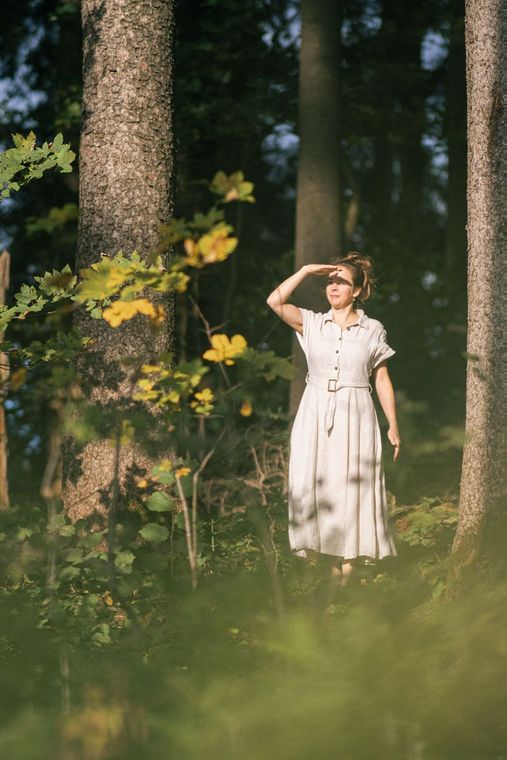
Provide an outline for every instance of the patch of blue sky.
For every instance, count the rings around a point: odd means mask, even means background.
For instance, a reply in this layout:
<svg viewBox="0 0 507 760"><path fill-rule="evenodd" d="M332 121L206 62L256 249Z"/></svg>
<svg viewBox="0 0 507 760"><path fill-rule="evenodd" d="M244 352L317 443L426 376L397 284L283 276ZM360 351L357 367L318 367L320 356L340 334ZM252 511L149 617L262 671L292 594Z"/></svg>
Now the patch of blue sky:
<svg viewBox="0 0 507 760"><path fill-rule="evenodd" d="M301 29L299 7L298 2L288 6L285 16L285 25L283 29L277 28L276 30L273 23L266 23L262 39L267 45L271 45L276 32L277 35L277 42L283 47L288 47L294 44L299 45Z"/></svg>
<svg viewBox="0 0 507 760"><path fill-rule="evenodd" d="M41 41L44 33L42 28L33 27L27 29L26 37L17 54L15 77L6 77L0 78L0 107L6 112L11 113L15 119L23 125L23 130L27 131L34 126L34 122L30 117L30 112L47 99L47 94L34 89L31 83L32 70L26 62L29 55L37 48Z"/></svg>
<svg viewBox="0 0 507 760"><path fill-rule="evenodd" d="M14 79L6 78L0 79L0 106L5 111L15 114L18 121L22 120L24 129L28 130L34 127L35 123L30 117L30 112L36 108L47 99L47 95L42 92L32 90L28 82L30 72L28 66L22 65L17 71L16 75Z"/></svg>
<svg viewBox="0 0 507 760"><path fill-rule="evenodd" d="M436 283L438 279L436 273L430 271L426 271L421 278L421 284L425 290L431 290Z"/></svg>
<svg viewBox="0 0 507 760"><path fill-rule="evenodd" d="M290 161L294 160L297 156L299 145L299 137L293 130L293 126L288 124L274 125L272 133L266 137L263 143L263 152L270 167L268 173L269 179L273 181L281 180L286 175Z"/></svg>
<svg viewBox="0 0 507 760"><path fill-rule="evenodd" d="M365 4L361 18L353 22L349 19L344 20L341 28L342 38L345 43L353 41L357 34L357 29L360 28L363 39L366 31L372 38L378 33L382 25L381 9L381 4L378 2Z"/></svg>
<svg viewBox="0 0 507 760"><path fill-rule="evenodd" d="M438 69L446 57L448 52L448 46L447 41L443 35L438 31L434 30L428 30L422 41L421 54L421 65L424 70L433 71Z"/></svg>

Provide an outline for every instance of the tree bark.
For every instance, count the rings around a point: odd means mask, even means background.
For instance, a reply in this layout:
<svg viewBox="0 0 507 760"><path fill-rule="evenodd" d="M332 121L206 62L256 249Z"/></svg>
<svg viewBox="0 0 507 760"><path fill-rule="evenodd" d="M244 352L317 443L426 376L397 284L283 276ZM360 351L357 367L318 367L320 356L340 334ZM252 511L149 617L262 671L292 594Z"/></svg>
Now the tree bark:
<svg viewBox="0 0 507 760"><path fill-rule="evenodd" d="M447 275L453 278L447 289L460 298L466 288L466 158L466 98L464 22L462 15L462 0L450 0L450 18L449 51L446 63L446 93L445 124L448 152L447 217L446 252L446 265Z"/></svg>
<svg viewBox="0 0 507 760"><path fill-rule="evenodd" d="M340 210L339 97L340 30L341 26L340 5L336 0L302 0L301 21L301 41L299 87L299 156L297 180L295 263L296 270L307 263L329 263L340 254L340 237L341 215ZM304 388L305 368L304 357L296 339L293 335L293 354L295 358L296 375L291 384L290 413L294 417ZM322 310L326 303L322 287L324 279L311 277L298 291L298 296L309 309Z"/></svg>
<svg viewBox="0 0 507 760"><path fill-rule="evenodd" d="M78 270L99 260L102 254L113 255L121 249L126 255L136 249L144 258L157 241L159 225L170 220L173 207L172 71L173 0L82 0L83 50L83 99L80 151L80 213L76 265ZM170 349L174 319L173 299L165 299L169 318L163 330L155 333L146 318L138 316L114 330L103 320L94 320L83 310L77 313L75 323L81 334L91 336L95 342L92 349L85 352L79 362L79 378L84 399L107 409L130 396L131 372L119 362L124 357L146 360L160 351ZM67 438L64 454L64 508L72 519L90 516L93 512L105 513L114 494L115 449L109 440L90 443L81 448ZM151 455L136 445L122 445L119 450L119 482L121 499L126 496L128 479L136 467L140 472L150 466Z"/></svg>
<svg viewBox="0 0 507 760"><path fill-rule="evenodd" d="M468 205L468 279L469 285L467 350L466 419L466 438L464 447L460 490L459 523L452 549L449 576L450 594L456 593L476 570L490 574L505 570L506 517L502 500L505 496L505 446L504 437L505 423L502 357L503 316L502 301L504 292L503 275L505 268L504 243L501 230L502 221L505 217L504 182L502 83L505 51L503 47L500 0L467 0L465 10L467 95L468 171L467 187Z"/></svg>
<svg viewBox="0 0 507 760"><path fill-rule="evenodd" d="M9 359L8 353L0 352L0 511L6 511L9 507L8 471L7 428L4 402L7 395L8 383L10 374ZM4 306L6 293L9 286L10 272L10 253L5 249L0 256L0 304ZM4 333L0 333L0 341L3 341Z"/></svg>

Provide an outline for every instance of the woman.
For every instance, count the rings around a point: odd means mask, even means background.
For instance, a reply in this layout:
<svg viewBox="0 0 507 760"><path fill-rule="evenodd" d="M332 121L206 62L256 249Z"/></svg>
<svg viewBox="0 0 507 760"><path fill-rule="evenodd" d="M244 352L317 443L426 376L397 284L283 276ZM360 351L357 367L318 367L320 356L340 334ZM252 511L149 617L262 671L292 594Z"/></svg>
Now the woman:
<svg viewBox="0 0 507 760"><path fill-rule="evenodd" d="M355 300L365 301L371 294L375 283L372 258L353 252L331 264L307 264L279 285L267 299L268 305L281 319L294 329L305 354L308 366L307 383L291 430L288 493L290 547L294 554L307 559L322 556L332 558L332 575L338 577L340 585L346 585L355 565L367 560L397 555L388 522L381 435L369 380L371 376L389 424L388 437L394 448L394 462L398 457L401 444L396 415L395 396L385 360L396 352L386 343L386 332L381 322L366 315L363 310L355 306ZM307 276L327 276L326 295L330 308L327 313L319 313L285 303L295 289Z"/></svg>

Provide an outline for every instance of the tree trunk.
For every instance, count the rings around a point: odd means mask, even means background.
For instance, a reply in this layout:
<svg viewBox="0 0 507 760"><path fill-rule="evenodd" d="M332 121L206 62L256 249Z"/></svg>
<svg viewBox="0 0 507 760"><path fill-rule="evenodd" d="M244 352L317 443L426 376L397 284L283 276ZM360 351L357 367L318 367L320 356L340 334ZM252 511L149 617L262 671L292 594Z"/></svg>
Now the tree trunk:
<svg viewBox="0 0 507 760"><path fill-rule="evenodd" d="M409 4L397 4L396 14L397 34L391 38L393 45L392 53L407 74L398 81L398 91L395 96L396 110L399 115L399 124L398 129L400 141L397 151L400 163L399 198L397 213L402 255L411 263L415 248L421 250L418 245L419 239L414 237L414 231L420 223L423 206L424 175L427 162L427 157L422 144L424 131L426 127L425 108L425 85L421 73L422 44L428 26L423 12L415 12Z"/></svg>
<svg viewBox="0 0 507 760"><path fill-rule="evenodd" d="M462 0L450 0L451 26L449 36L449 51L446 63L446 95L445 124L448 152L447 219L446 250L446 274L453 279L448 284L447 292L461 298L466 287L466 129L466 97L464 24L462 14Z"/></svg>
<svg viewBox="0 0 507 760"><path fill-rule="evenodd" d="M381 13L382 23L377 35L373 41L375 56L379 64L375 71L371 96L377 117L372 138L373 146L374 162L369 179L364 189L366 203L369 214L368 237L375 242L377 249L381 251L384 246L386 250L392 245L387 242L393 239L393 217L399 218L394 209L394 145L393 134L399 132L392 127L393 116L396 112L396 89L390 77L385 76L386 68L391 66L399 54L399 25L397 13L399 7L388 0L383 0Z"/></svg>
<svg viewBox="0 0 507 760"><path fill-rule="evenodd" d="M504 430L505 424L502 357L503 311L502 307L503 291L502 274L505 268L501 230L502 221L505 217L503 180L504 162L502 151L503 114L502 103L502 59L505 55L502 45L501 0L467 0L465 10L467 94L468 170L467 190L468 200L468 270L469 292L468 311L466 413L466 437L463 455L458 527L452 549L449 576L450 594L455 593L465 585L475 570L495 572L505 568L506 517L500 502L505 495L505 478L503 471L505 460Z"/></svg>
<svg viewBox="0 0 507 760"><path fill-rule="evenodd" d="M333 0L302 0L300 69L299 80L299 156L297 186L295 262L296 270L309 263L330 263L340 252L339 114L340 4ZM306 307L318 310L328 310L323 289L324 279L315 277L306 281L298 292L298 298ZM290 414L295 415L304 387L305 369L304 357L294 335L293 350L297 375L291 383Z"/></svg>
<svg viewBox="0 0 507 760"><path fill-rule="evenodd" d="M80 152L80 214L77 253L77 270L100 259L101 254L113 255L120 249L127 254L136 249L144 258L157 241L159 224L169 221L172 213L173 139L172 132L173 0L82 0L83 48L83 107ZM146 318L138 316L114 330L103 320L93 320L82 310L76 316L76 326L81 334L91 336L95 341L93 349L85 352L79 362L79 377L85 399L101 407L109 408L129 398L131 373L118 361L123 357L147 360L161 350L170 349L174 318L172 298L169 302L168 319L163 331L154 333ZM140 472L150 467L152 455L131 444L119 446L119 462L115 462L115 448L109 440L89 443L80 449L73 441L66 441L64 456L64 509L74 519L90 516L93 512L104 513L117 492L112 472L118 472L120 500L124 498L134 466Z"/></svg>
<svg viewBox="0 0 507 760"><path fill-rule="evenodd" d="M2 352L0 355L0 510L5 512L9 507L8 474L7 441L7 428L4 402L7 394L8 382L10 374L9 361L8 353ZM10 253L5 249L0 256L0 304L4 306L6 293L9 286L10 270ZM0 341L3 341L4 333L0 333Z"/></svg>

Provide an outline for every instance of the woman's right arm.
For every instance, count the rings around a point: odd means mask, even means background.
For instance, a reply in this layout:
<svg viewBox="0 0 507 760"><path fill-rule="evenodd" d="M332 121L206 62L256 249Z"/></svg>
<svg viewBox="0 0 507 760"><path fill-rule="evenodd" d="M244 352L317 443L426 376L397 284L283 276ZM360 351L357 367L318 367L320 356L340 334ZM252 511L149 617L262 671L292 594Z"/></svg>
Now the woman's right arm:
<svg viewBox="0 0 507 760"><path fill-rule="evenodd" d="M307 267L304 266L295 273L279 284L267 298L267 304L280 318L296 331L302 334L303 323L302 314L298 306L291 304L287 304L286 302L296 288L307 276Z"/></svg>
<svg viewBox="0 0 507 760"><path fill-rule="evenodd" d="M295 305L286 303L287 300L299 284L310 274L328 275L336 269L336 265L307 264L303 266L294 274L289 277L276 287L267 299L267 303L270 307L282 320L299 333L302 334L303 328L303 320L301 310Z"/></svg>

